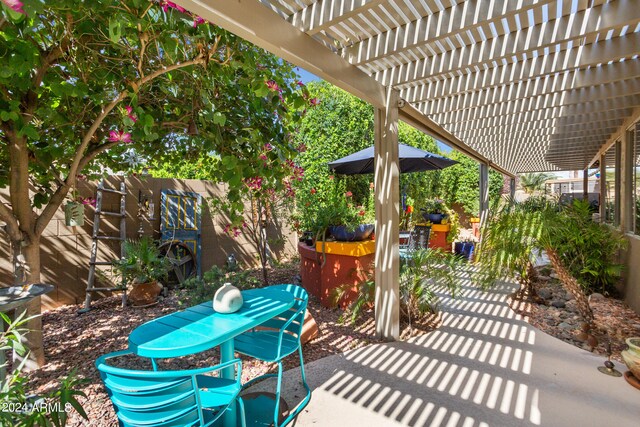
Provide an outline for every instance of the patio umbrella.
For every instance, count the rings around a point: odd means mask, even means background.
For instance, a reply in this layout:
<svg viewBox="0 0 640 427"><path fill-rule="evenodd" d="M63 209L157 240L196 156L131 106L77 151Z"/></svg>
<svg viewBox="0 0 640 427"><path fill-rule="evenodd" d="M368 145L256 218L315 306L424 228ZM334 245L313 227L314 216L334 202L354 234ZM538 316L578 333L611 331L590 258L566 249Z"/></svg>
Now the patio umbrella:
<svg viewBox="0 0 640 427"><path fill-rule="evenodd" d="M402 144L399 144L400 173L405 173L418 172L430 170L439 170L453 165L459 162L423 150ZM374 147L370 147L329 163L330 168L336 173L348 175L365 174L369 174L374 173Z"/></svg>

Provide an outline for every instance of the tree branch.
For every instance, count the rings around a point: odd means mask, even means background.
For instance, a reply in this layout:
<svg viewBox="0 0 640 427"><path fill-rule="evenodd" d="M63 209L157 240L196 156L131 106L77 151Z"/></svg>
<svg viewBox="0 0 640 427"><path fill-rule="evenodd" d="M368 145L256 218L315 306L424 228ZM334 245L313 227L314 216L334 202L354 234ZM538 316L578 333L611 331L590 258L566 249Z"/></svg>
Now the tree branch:
<svg viewBox="0 0 640 427"><path fill-rule="evenodd" d="M36 236L40 235L59 207L62 203L68 192L76 183L76 176L82 169L80 166L84 167L100 153L116 144L110 145L107 143L100 145L100 149L96 148L85 154L85 151L93 137L111 111L124 99L129 95L128 91L124 90L112 101L103 109L84 136L80 144L76 150L73 160L69 168L69 172L64 185L60 186L53 195L44 209L37 219L35 229ZM205 65L206 59L204 54L200 54L195 59L162 68L130 84L136 92L143 86L158 77L169 72L194 65Z"/></svg>
<svg viewBox="0 0 640 427"><path fill-rule="evenodd" d="M6 223L6 227L5 229L11 239L16 241L21 239L21 234L18 223L16 219L9 209L4 203L0 202L0 219Z"/></svg>

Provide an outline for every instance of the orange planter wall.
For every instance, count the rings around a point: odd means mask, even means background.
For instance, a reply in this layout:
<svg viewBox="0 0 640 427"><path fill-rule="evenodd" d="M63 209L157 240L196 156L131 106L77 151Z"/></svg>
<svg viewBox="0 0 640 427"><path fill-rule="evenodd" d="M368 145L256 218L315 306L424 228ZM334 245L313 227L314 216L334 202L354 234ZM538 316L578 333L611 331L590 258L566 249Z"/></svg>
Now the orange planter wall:
<svg viewBox="0 0 640 427"><path fill-rule="evenodd" d="M374 260L375 242L371 241L363 242L326 242L324 250L326 257L326 261L323 267L322 242L318 243L318 248L308 246L302 242L297 245L300 256L300 272L302 280L302 286L311 294L318 298L323 306L332 308L336 305L332 300L332 290L346 283L353 284L353 289L339 302L342 308L349 304L357 295L357 284L364 279L364 272L369 269Z"/></svg>

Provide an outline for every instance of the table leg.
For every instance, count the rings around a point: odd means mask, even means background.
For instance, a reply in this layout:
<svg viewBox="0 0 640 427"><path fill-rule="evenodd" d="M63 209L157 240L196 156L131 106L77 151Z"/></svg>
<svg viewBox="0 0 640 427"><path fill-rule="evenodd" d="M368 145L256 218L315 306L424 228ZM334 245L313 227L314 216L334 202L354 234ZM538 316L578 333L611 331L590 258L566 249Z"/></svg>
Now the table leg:
<svg viewBox="0 0 640 427"><path fill-rule="evenodd" d="M220 345L220 353L221 363L224 363L234 359L234 343L232 338ZM230 405L230 410L223 415L223 427L237 427L236 404L235 402ZM222 377L226 379L234 379L235 377L234 366L222 369Z"/></svg>

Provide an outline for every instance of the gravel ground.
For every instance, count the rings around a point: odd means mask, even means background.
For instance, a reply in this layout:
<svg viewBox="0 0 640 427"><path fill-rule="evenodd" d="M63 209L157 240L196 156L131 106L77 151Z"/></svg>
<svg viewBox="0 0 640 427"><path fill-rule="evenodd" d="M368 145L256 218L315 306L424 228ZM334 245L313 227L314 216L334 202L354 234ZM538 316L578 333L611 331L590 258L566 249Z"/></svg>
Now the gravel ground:
<svg viewBox="0 0 640 427"><path fill-rule="evenodd" d="M127 336L137 326L149 320L175 311L180 308L178 295L174 293L155 306L137 309L120 307L120 296L108 297L95 302L91 311L82 315L76 314L81 305L66 306L43 313L44 341L47 363L44 367L29 374L29 390L40 393L57 385L58 379L66 375L73 369L88 382L82 387L88 398L79 399L89 417L88 422L74 412L68 424L72 426L115 426L117 422L109 399L99 378L94 362L100 355L127 348ZM320 332L318 337L303 347L305 363L376 342L372 311L364 312L356 325L345 325L338 322L340 310L323 308L312 296L309 305L309 310L318 324ZM218 353L215 349L192 356L162 361L160 369L183 369L213 365L219 360ZM270 283L293 283L298 273L298 264L294 263L270 271ZM243 382L272 370L275 366L251 359L243 359ZM403 336L419 334L437 327L439 316L432 316L412 332L403 327ZM150 369L149 364L139 359L126 360L127 367ZM299 365L297 357L289 357L285 363L285 370Z"/></svg>
<svg viewBox="0 0 640 427"><path fill-rule="evenodd" d="M609 343L613 359L623 363L620 352L626 349L625 339L634 336L640 336L640 317L620 299L604 296L600 294L592 294L589 299L595 318L594 326L590 332L591 338L582 332L583 321L577 310L571 295L566 292L554 273L548 266L540 269L539 281L535 285L539 297L534 303L527 295L519 294L514 295L511 302L511 308L524 316L530 324L546 333L573 345L606 357Z"/></svg>

